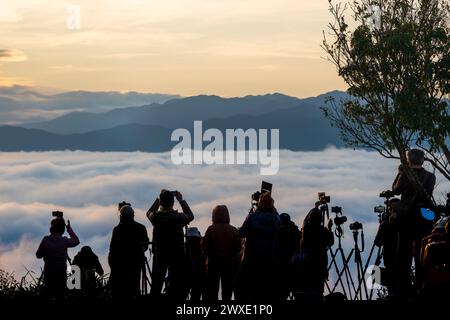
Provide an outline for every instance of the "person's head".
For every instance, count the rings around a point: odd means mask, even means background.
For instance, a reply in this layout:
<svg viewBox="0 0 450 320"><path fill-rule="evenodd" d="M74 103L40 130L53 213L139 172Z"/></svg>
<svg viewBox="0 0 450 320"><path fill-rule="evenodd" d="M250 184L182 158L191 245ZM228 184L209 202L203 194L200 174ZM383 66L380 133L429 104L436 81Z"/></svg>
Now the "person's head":
<svg viewBox="0 0 450 320"><path fill-rule="evenodd" d="M407 159L410 166L418 167L423 165L423 164L425 160L425 155L423 151L419 149L412 149L407 152Z"/></svg>
<svg viewBox="0 0 450 320"><path fill-rule="evenodd" d="M273 211L274 207L274 200L271 196L271 193L269 192L264 192L259 198L257 208L262 211Z"/></svg>
<svg viewBox="0 0 450 320"><path fill-rule="evenodd" d="M91 248L92 247L87 246L83 246L80 251L80 253L82 253L84 255L89 255L93 254L93 252Z"/></svg>
<svg viewBox="0 0 450 320"><path fill-rule="evenodd" d="M186 241L192 250L195 246L197 250L201 250L200 244L201 244L202 237L200 232L197 227L188 227L186 231Z"/></svg>
<svg viewBox="0 0 450 320"><path fill-rule="evenodd" d="M310 211L307 215L304 221L304 227L316 227L321 225L322 223L322 213L319 209L315 208L314 208L310 210Z"/></svg>
<svg viewBox="0 0 450 320"><path fill-rule="evenodd" d="M230 222L230 218L228 208L224 205L219 205L215 207L212 212L212 222L213 224L222 223L229 224Z"/></svg>
<svg viewBox="0 0 450 320"><path fill-rule="evenodd" d="M127 202L123 201L119 203L118 204L118 210L120 211L122 207L127 206L125 205L131 206L131 204Z"/></svg>
<svg viewBox="0 0 450 320"><path fill-rule="evenodd" d="M186 231L186 237L198 238L202 238L201 233L198 229L197 227L188 227Z"/></svg>
<svg viewBox="0 0 450 320"><path fill-rule="evenodd" d="M174 194L170 191L163 189L160 194L159 196L160 206L164 209L172 209L174 204L175 200Z"/></svg>
<svg viewBox="0 0 450 320"><path fill-rule="evenodd" d="M132 207L128 205L124 205L120 210L120 221L123 222L129 222L134 221L134 215L135 217L134 211Z"/></svg>
<svg viewBox="0 0 450 320"><path fill-rule="evenodd" d="M51 221L50 230L50 234L55 235L63 235L65 232L66 228L64 219L60 218L56 218Z"/></svg>
<svg viewBox="0 0 450 320"><path fill-rule="evenodd" d="M280 221L282 225L289 225L291 222L291 218L289 214L287 213L281 213L280 216Z"/></svg>

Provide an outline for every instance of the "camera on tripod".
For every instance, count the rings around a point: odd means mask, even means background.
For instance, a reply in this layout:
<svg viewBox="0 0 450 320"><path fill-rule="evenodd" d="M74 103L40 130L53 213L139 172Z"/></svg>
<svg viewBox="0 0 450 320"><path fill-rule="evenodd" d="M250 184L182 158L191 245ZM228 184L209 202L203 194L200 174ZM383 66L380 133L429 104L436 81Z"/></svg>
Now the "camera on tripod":
<svg viewBox="0 0 450 320"><path fill-rule="evenodd" d="M386 209L385 206L381 205L374 207L374 213L382 214L386 213Z"/></svg>
<svg viewBox="0 0 450 320"><path fill-rule="evenodd" d="M332 212L337 214L341 214L342 212L342 207L337 206L333 206L331 209Z"/></svg>
<svg viewBox="0 0 450 320"><path fill-rule="evenodd" d="M395 197L395 195L393 191L389 190L384 190L386 191L382 191L379 195L379 197L389 199Z"/></svg>
<svg viewBox="0 0 450 320"><path fill-rule="evenodd" d="M318 197L320 204L325 204L330 203L331 199L329 195L328 197L325 192L319 192L318 195Z"/></svg>
<svg viewBox="0 0 450 320"><path fill-rule="evenodd" d="M347 217L345 216L338 216L334 218L334 224L338 226L342 225L343 224L347 221Z"/></svg>
<svg viewBox="0 0 450 320"><path fill-rule="evenodd" d="M363 227L362 223L361 223L357 221L354 222L349 225L350 230L355 231L361 230Z"/></svg>
<svg viewBox="0 0 450 320"><path fill-rule="evenodd" d="M60 211L56 210L58 211L53 211L52 214L52 216L58 218L62 219L63 217L63 213L64 212Z"/></svg>

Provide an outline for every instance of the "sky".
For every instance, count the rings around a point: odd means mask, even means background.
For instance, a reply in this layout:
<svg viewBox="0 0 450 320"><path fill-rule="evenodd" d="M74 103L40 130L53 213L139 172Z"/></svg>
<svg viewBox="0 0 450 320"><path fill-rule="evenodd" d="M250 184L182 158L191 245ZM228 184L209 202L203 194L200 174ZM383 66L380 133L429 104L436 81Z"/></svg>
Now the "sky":
<svg viewBox="0 0 450 320"><path fill-rule="evenodd" d="M234 96L279 92L300 97L312 96L337 89L345 89L345 85L338 77L334 66L324 59L325 54L320 47L323 38L322 33L330 19L327 0L99 0L57 1L53 0L1 0L0 6L0 85L10 86L15 84L62 90L108 90L173 93L186 96L200 94L216 94L222 96Z"/></svg>
<svg viewBox="0 0 450 320"><path fill-rule="evenodd" d="M136 220L145 224L151 237L152 227L144 215L162 188L179 190L192 208L196 219L190 225L198 227L203 235L210 223L212 207L221 204L227 205L231 214L231 223L239 227L244 220L250 206L250 195L260 188L262 177L257 166L193 166L189 165L177 166L170 161L170 153L155 154L147 153L109 153L76 151L78 152L64 152L0 153L0 268L12 272L19 278L26 273L26 268L33 270L38 277L44 262L35 258L36 249L43 236L47 234L52 210L60 209L69 220L81 240L81 245L68 253L73 257L83 245L90 245L100 258L108 272L106 260L112 228L118 223L117 203L125 200L132 204L136 212ZM370 248L378 223L377 216L373 211L374 207L384 203L378 196L380 191L389 189L396 174L397 161L382 159L377 153L331 148L320 152L295 152L282 150L280 156L280 172L268 180L273 183L275 206L279 212L287 212L297 224L301 225L306 214L313 206L319 191L326 191L331 197L330 206L341 206L349 221L344 226L345 233L344 244L347 254L354 243L348 225L354 221L363 222L367 252ZM449 186L439 175L435 195L440 201Z"/></svg>

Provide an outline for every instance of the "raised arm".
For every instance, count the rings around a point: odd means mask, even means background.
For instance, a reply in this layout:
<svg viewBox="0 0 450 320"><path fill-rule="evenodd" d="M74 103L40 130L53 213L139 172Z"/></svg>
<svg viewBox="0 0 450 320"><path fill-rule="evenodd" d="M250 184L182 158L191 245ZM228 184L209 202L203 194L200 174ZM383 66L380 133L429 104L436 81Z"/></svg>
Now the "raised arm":
<svg viewBox="0 0 450 320"><path fill-rule="evenodd" d="M76 235L71 226L70 221L71 220L68 220L66 228L69 235L69 237L67 240L67 247L71 248L74 247L78 246L80 243L78 236Z"/></svg>
<svg viewBox="0 0 450 320"><path fill-rule="evenodd" d="M152 222L153 222L153 213L157 211L160 205L159 198L157 198L154 202L149 209L146 214L147 218Z"/></svg>

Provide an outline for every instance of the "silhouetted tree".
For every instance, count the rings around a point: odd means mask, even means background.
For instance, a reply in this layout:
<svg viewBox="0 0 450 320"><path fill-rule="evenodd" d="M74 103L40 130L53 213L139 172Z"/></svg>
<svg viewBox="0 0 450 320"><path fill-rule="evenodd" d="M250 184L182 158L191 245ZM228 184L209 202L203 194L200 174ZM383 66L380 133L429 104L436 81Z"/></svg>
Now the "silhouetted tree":
<svg viewBox="0 0 450 320"><path fill-rule="evenodd" d="M325 114L340 131L342 139L349 146L369 148L378 151L383 157L399 159L407 167L406 152L409 148L417 146L426 152L428 161L450 181L450 153L449 149L450 121L448 98L450 91L449 77L450 71L449 17L450 11L449 0L358 0L348 4L334 4L330 1L330 11L334 19L328 26L329 35L324 34L323 48L327 54L328 58L337 68L338 73L348 86L348 92L352 97L340 101L329 99L329 104L324 110ZM348 19L348 8L352 13L352 20Z"/></svg>

